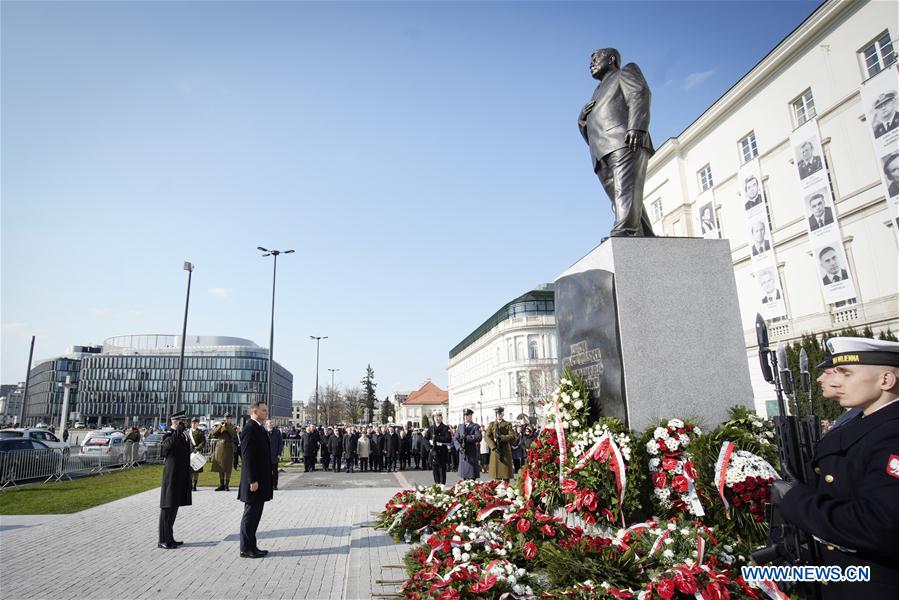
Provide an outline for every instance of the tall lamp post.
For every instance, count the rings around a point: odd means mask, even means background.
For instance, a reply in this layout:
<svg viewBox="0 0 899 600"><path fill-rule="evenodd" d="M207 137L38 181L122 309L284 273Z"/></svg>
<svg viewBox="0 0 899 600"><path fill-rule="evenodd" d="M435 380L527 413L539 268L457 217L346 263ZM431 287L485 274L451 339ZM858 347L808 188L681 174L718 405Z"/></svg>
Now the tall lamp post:
<svg viewBox="0 0 899 600"><path fill-rule="evenodd" d="M256 248L263 253L263 257L273 256L273 269L272 292L270 333L269 356L268 367L266 401L271 408L273 397L273 352L275 291L277 261L277 257L281 254L286 254L295 253L292 249L287 251L271 250L261 247Z"/></svg>
<svg viewBox="0 0 899 600"><path fill-rule="evenodd" d="M338 367L334 369L330 368L328 370L331 374L331 396L330 400L333 405L334 395L334 377L336 372L340 370ZM330 420L330 413L329 415L329 422Z"/></svg>
<svg viewBox="0 0 899 600"><path fill-rule="evenodd" d="M315 419L317 425L319 422L319 355L320 341L323 339L328 339L328 336L310 336L310 339L316 341L316 367L315 390L314 394L315 408Z"/></svg>
<svg viewBox="0 0 899 600"><path fill-rule="evenodd" d="M482 408L483 400L483 386L481 386L479 392L480 390L479 402L478 400L479 414L480 423L482 426L484 422L483 419L483 412Z"/></svg>
<svg viewBox="0 0 899 600"><path fill-rule="evenodd" d="M192 273L194 269L194 265L188 261L184 261L183 265L183 269L188 272L188 281L182 332L181 339L180 356L174 407L170 414L179 411L182 389L183 367L185 350L186 334L191 281Z"/></svg>

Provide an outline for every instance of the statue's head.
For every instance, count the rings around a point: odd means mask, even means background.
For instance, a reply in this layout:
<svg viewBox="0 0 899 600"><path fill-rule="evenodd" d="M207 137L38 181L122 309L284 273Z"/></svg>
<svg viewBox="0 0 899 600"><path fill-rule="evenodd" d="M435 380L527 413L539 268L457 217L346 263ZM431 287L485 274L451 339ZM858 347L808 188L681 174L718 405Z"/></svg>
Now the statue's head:
<svg viewBox="0 0 899 600"><path fill-rule="evenodd" d="M594 79L600 80L608 73L619 68L621 61L620 53L615 48L605 48L597 50L592 54L589 67L591 74Z"/></svg>

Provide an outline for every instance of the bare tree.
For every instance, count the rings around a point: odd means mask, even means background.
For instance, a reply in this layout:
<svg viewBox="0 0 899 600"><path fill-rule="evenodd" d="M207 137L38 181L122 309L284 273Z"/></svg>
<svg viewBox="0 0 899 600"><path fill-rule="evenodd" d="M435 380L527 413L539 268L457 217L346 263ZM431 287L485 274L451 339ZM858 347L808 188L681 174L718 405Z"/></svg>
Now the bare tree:
<svg viewBox="0 0 899 600"><path fill-rule="evenodd" d="M329 385L324 388L322 395L320 393L320 403L321 411L324 417L324 422L328 425L333 425L343 421L345 417L345 406L338 386L332 387Z"/></svg>
<svg viewBox="0 0 899 600"><path fill-rule="evenodd" d="M363 394L362 389L358 386L345 389L342 398L347 421L350 423L361 423L363 416Z"/></svg>

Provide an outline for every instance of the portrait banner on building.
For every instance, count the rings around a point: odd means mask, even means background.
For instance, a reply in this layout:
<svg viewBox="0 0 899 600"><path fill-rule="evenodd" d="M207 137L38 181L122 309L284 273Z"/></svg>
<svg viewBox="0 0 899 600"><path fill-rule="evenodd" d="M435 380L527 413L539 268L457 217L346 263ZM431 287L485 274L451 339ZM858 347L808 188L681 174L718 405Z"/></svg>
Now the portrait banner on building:
<svg viewBox="0 0 899 600"><path fill-rule="evenodd" d="M882 71L865 82L861 88L861 97L874 149L894 231L899 241L899 110L899 67L893 66Z"/></svg>
<svg viewBox="0 0 899 600"><path fill-rule="evenodd" d="M834 199L831 192L817 121L813 118L795 130L790 137L800 184L800 192L806 216L805 220L823 294L826 303L831 304L855 298L856 293L842 241Z"/></svg>
<svg viewBox="0 0 899 600"><path fill-rule="evenodd" d="M715 201L714 194L712 189L708 189L700 194L696 202L697 208L697 227L700 232L702 237L708 239L716 239L720 238L720 232L715 205Z"/></svg>
<svg viewBox="0 0 899 600"><path fill-rule="evenodd" d="M740 201L743 205L747 238L752 266L752 273L759 287L759 311L766 320L786 316L786 305L777 267L774 244L770 227L766 200L764 196L759 160L755 158L740 167L738 174L741 192Z"/></svg>

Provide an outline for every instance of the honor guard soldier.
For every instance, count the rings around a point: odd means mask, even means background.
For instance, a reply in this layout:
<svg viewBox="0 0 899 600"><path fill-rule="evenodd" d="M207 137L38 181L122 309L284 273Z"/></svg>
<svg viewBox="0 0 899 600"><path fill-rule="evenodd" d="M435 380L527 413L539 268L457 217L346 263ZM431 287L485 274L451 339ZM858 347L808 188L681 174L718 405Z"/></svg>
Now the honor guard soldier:
<svg viewBox="0 0 899 600"><path fill-rule="evenodd" d="M214 440L212 464L211 471L219 473L220 485L214 491L230 491L229 485L235 456L234 451L238 436L238 432L233 422L233 416L230 412L225 414L223 421L216 425L209 438Z"/></svg>
<svg viewBox="0 0 899 600"><path fill-rule="evenodd" d="M832 338L827 342L831 356L818 367L831 368L827 383L830 391L845 409L859 409L854 418L832 429L817 445L811 466L815 475L809 484L776 482L774 493L783 495L780 509L785 520L810 533L820 542L822 561L825 565L842 567L844 576L849 566L867 566L870 570L870 580L864 583L830 581L820 587L824 600L848 599L863 596L865 600L894 600L899 598L899 401L899 343L863 338Z"/></svg>
<svg viewBox="0 0 899 600"><path fill-rule="evenodd" d="M192 504L190 459L191 445L185 431L185 412L179 411L171 415L171 427L166 433L161 443L161 454L164 459L161 490L158 547L165 549L174 549L184 543L174 539L173 527L180 506L188 506Z"/></svg>
<svg viewBox="0 0 899 600"><path fill-rule="evenodd" d="M511 423L504 421L504 407L496 407L495 412L495 420L488 425L486 432L486 441L490 451L490 455L488 473L491 478L508 481L514 476L511 444L517 437Z"/></svg>
<svg viewBox="0 0 899 600"><path fill-rule="evenodd" d="M452 442L452 435L448 426L443 421L443 414L439 411L432 414L435 423L429 427L424 437L432 443L431 456L432 468L435 483L442 484L446 484L446 474L449 450L449 447Z"/></svg>
<svg viewBox="0 0 899 600"><path fill-rule="evenodd" d="M459 452L458 472L460 479L480 479L479 450L482 437L479 426L473 422L473 410L467 407L463 414L464 422L457 428L454 440Z"/></svg>
<svg viewBox="0 0 899 600"><path fill-rule="evenodd" d="M206 436L203 430L199 428L199 418L194 418L191 422L191 428L188 434L189 442L190 440L193 452L197 452L201 453L205 451L206 445ZM191 469L192 491L196 492L198 483L199 475L203 470L203 465L196 469Z"/></svg>

